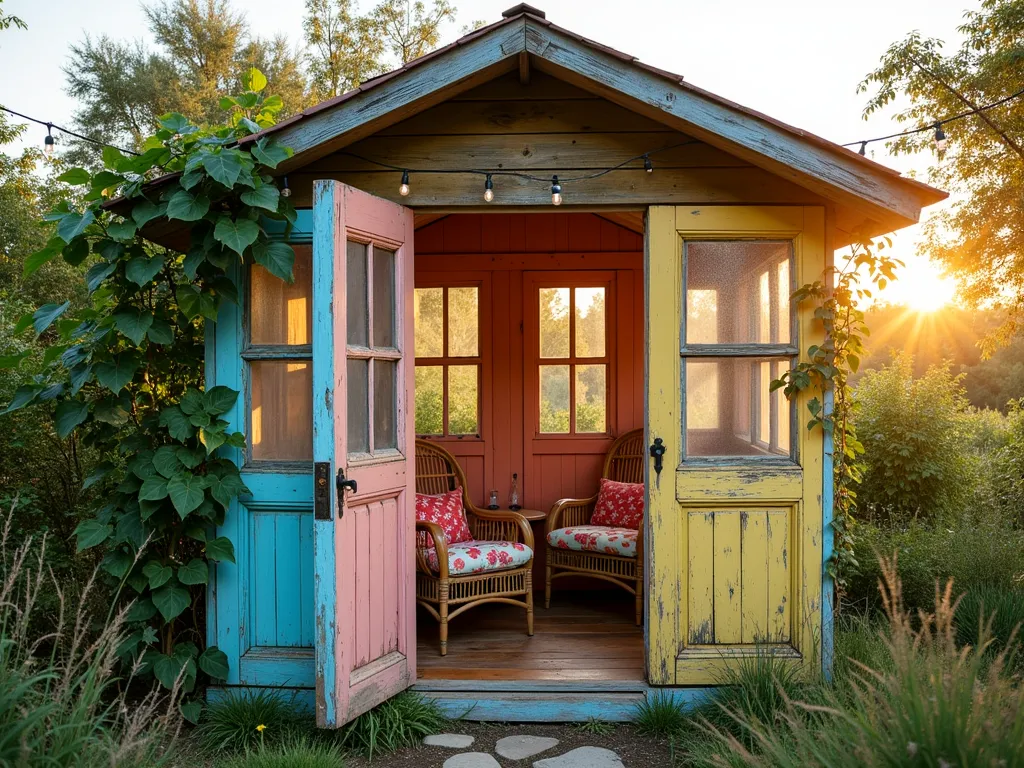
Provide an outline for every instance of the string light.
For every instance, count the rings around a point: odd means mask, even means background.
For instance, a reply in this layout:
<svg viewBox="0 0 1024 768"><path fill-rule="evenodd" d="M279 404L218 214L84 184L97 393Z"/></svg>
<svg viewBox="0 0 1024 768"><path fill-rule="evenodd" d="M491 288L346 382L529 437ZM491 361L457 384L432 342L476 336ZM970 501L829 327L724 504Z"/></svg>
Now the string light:
<svg viewBox="0 0 1024 768"><path fill-rule="evenodd" d="M551 201L553 205L558 206L562 203L562 188L559 182L558 176L554 175L552 178L551 193Z"/></svg>
<svg viewBox="0 0 1024 768"><path fill-rule="evenodd" d="M408 196L410 192L409 177L409 170L403 170L403 172L400 186L399 187L399 194L402 196Z"/></svg>
<svg viewBox="0 0 1024 768"><path fill-rule="evenodd" d="M648 173L652 173L654 169L653 164L648 155L645 154L643 157L644 163L644 170Z"/></svg>
<svg viewBox="0 0 1024 768"><path fill-rule="evenodd" d="M862 156L866 156L866 147L867 143L868 142L865 141L861 142L860 148L858 153Z"/></svg>
<svg viewBox="0 0 1024 768"><path fill-rule="evenodd" d="M44 153L50 158L53 154L55 146L55 141L52 135L52 125L47 123L47 135L44 140Z"/></svg>
<svg viewBox="0 0 1024 768"><path fill-rule="evenodd" d="M83 135L47 121L41 120L5 107L0 106L0 110L25 120L38 124L47 128L47 135L44 139L44 151L49 157L53 153L55 146L55 141L52 135L52 129L100 147L110 147L118 150L123 154L138 156L139 153Z"/></svg>
<svg viewBox="0 0 1024 768"><path fill-rule="evenodd" d="M948 143L946 135L943 131L941 123L936 122L934 126L935 130L935 134L933 138L933 142L936 149L939 153L943 153L947 149Z"/></svg>
<svg viewBox="0 0 1024 768"><path fill-rule="evenodd" d="M483 197L485 202L489 203L493 201L494 197L492 176L489 172L486 176L485 185L485 189Z"/></svg>
<svg viewBox="0 0 1024 768"><path fill-rule="evenodd" d="M291 196L292 192L289 186L287 174L283 178L283 187L280 192L281 196L287 198Z"/></svg>

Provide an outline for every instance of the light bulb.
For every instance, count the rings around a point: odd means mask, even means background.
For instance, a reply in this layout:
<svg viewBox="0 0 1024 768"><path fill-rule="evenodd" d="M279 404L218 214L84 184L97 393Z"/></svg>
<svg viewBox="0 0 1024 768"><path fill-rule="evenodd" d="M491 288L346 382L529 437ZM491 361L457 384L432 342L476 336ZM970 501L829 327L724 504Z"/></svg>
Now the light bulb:
<svg viewBox="0 0 1024 768"><path fill-rule="evenodd" d="M282 197L287 198L291 196L292 192L288 184L288 178L286 175L283 180L283 187L280 193Z"/></svg>
<svg viewBox="0 0 1024 768"><path fill-rule="evenodd" d="M933 139L936 150L940 153L944 152L947 148L948 144L947 138L940 123L935 123L935 134Z"/></svg>
<svg viewBox="0 0 1024 768"><path fill-rule="evenodd" d="M865 141L866 142L861 142L861 145L859 150L859 154L862 156L866 156L866 148L867 142Z"/></svg>
<svg viewBox="0 0 1024 768"><path fill-rule="evenodd" d="M486 174L484 197L485 202L489 203L493 201L494 197L492 177L491 174Z"/></svg>
<svg viewBox="0 0 1024 768"><path fill-rule="evenodd" d="M551 201L553 205L557 206L562 203L562 189L557 177L559 176L555 175L552 177L551 196Z"/></svg>
<svg viewBox="0 0 1024 768"><path fill-rule="evenodd" d="M409 179L409 173L406 169L403 173L401 183L399 189L399 194L402 196L408 196L410 192Z"/></svg>
<svg viewBox="0 0 1024 768"><path fill-rule="evenodd" d="M44 140L44 152L48 158L52 156L55 148L55 141L51 131L51 126L47 124L48 132Z"/></svg>
<svg viewBox="0 0 1024 768"><path fill-rule="evenodd" d="M654 169L653 164L649 157L645 155L643 159L644 159L644 168L647 173L652 173Z"/></svg>

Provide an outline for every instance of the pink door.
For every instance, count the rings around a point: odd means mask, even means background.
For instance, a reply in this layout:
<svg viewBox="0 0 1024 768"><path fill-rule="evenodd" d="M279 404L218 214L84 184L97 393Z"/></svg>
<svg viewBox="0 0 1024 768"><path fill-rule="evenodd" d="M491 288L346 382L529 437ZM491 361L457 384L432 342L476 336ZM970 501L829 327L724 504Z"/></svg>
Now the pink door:
<svg viewBox="0 0 1024 768"><path fill-rule="evenodd" d="M414 562L413 365L413 211L335 181L317 181L314 186L313 335L315 506L314 539L316 622L315 634L317 722L322 727L339 727L415 682Z"/></svg>

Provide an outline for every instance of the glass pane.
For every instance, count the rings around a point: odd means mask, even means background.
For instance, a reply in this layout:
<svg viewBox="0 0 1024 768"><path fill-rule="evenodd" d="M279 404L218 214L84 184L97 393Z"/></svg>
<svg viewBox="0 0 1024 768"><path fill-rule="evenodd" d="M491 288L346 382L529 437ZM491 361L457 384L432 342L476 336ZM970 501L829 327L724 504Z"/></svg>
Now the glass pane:
<svg viewBox="0 0 1024 768"><path fill-rule="evenodd" d="M694 344L711 344L718 343L718 291L713 289L688 289L687 294L687 317L686 322L688 342Z"/></svg>
<svg viewBox="0 0 1024 768"><path fill-rule="evenodd" d="M415 366L415 433L422 435L443 435L443 366Z"/></svg>
<svg viewBox="0 0 1024 768"><path fill-rule="evenodd" d="M373 346L377 348L395 348L395 252L374 246L373 251Z"/></svg>
<svg viewBox="0 0 1024 768"><path fill-rule="evenodd" d="M369 423L368 376L369 366L367 360L350 358L347 362L347 425L348 453L369 453Z"/></svg>
<svg viewBox="0 0 1024 768"><path fill-rule="evenodd" d="M539 293L539 337L541 358L569 358L569 288L540 288ZM566 375L566 392L568 385L568 380Z"/></svg>
<svg viewBox="0 0 1024 768"><path fill-rule="evenodd" d="M605 316L605 288L580 287L575 289L575 356L580 357L605 357L605 340L606 329Z"/></svg>
<svg viewBox="0 0 1024 768"><path fill-rule="evenodd" d="M540 433L569 433L569 365L543 365L539 367L540 393Z"/></svg>
<svg viewBox="0 0 1024 768"><path fill-rule="evenodd" d="M373 439L374 451L397 448L397 414L396 379L398 364L394 361L376 359L372 362L374 367L373 416Z"/></svg>
<svg viewBox="0 0 1024 768"><path fill-rule="evenodd" d="M346 280L347 284L347 344L368 347L367 267L367 245L350 241L347 244Z"/></svg>
<svg viewBox="0 0 1024 768"><path fill-rule="evenodd" d="M746 241L687 241L686 246L687 313L686 340L688 344L714 343L731 344L754 343L789 343L789 333L779 331L791 323L788 293L778 291L781 270L784 264L789 282L790 242Z"/></svg>
<svg viewBox="0 0 1024 768"><path fill-rule="evenodd" d="M576 365L575 370L575 393L576 433L606 433L607 394L606 387L606 365Z"/></svg>
<svg viewBox="0 0 1024 768"><path fill-rule="evenodd" d="M778 287L779 294L778 299L780 309L779 315L778 342L783 343L789 343L791 336L790 298L793 290L790 284L790 264L787 260L778 263L777 267Z"/></svg>
<svg viewBox="0 0 1024 768"><path fill-rule="evenodd" d="M250 365L251 392L250 435L253 461L312 461L312 365L308 362L274 361L253 361Z"/></svg>
<svg viewBox="0 0 1024 768"><path fill-rule="evenodd" d="M310 246L295 245L294 250L296 256L294 266L294 283L290 284L271 274L261 266L255 264L250 271L250 342L255 345L272 344L302 345L311 343L311 305L312 287L311 250Z"/></svg>
<svg viewBox="0 0 1024 768"><path fill-rule="evenodd" d="M778 429L777 446L780 453L789 453L791 449L790 439L791 425L791 415L788 401L783 392L783 387L773 393L778 422L777 429ZM773 368L773 379L777 379L789 368L783 363L774 363Z"/></svg>
<svg viewBox="0 0 1024 768"><path fill-rule="evenodd" d="M688 456L789 455L788 445L782 444L770 448L767 439L762 439L762 435L770 435L774 417L770 405L775 396L768 393L772 372L789 364L786 359L766 360L742 358L690 358L685 360L686 452ZM784 397L776 411L790 417L791 409ZM752 422L755 434L750 436Z"/></svg>
<svg viewBox="0 0 1024 768"><path fill-rule="evenodd" d="M448 292L448 355L454 357L476 357L479 353L479 324L478 287L449 287Z"/></svg>
<svg viewBox="0 0 1024 768"><path fill-rule="evenodd" d="M475 434L479 433L478 422L478 366L449 366L448 371L448 400L449 434Z"/></svg>
<svg viewBox="0 0 1024 768"><path fill-rule="evenodd" d="M414 314L415 356L439 358L443 356L443 288L432 288L414 289Z"/></svg>

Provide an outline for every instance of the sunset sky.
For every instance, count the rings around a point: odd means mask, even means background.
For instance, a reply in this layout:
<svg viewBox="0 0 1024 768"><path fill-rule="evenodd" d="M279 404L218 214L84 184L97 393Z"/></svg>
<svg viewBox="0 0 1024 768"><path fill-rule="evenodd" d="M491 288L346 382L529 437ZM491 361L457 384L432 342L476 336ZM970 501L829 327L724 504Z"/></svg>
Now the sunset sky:
<svg viewBox="0 0 1024 768"><path fill-rule="evenodd" d="M949 49L958 42L955 30L971 0L864 0L852 4L829 0L734 0L716 3L672 0L633 0L629 3L573 0L534 0L552 22L636 56L644 62L681 74L696 85L834 141L847 143L900 130L885 114L864 122L860 116L866 95L856 93L857 84L891 44L916 28L925 35L945 38ZM70 124L75 102L64 93L63 65L69 45L86 35L149 39L138 0L6 0L4 10L25 19L29 31L9 30L0 39L0 104L56 124ZM939 278L937 270L915 252L920 229L913 226L894 235L896 254L908 264L902 278L884 293L884 300L933 310L952 297L952 286ZM301 44L303 0L235 0L234 7L245 10L252 32L263 37L283 32L297 45ZM444 43L456 38L461 27L479 19L493 22L514 0L452 0L459 10L459 21L446 27ZM869 147L869 156L905 173L914 171L923 179L930 157L891 159L882 143ZM25 141L41 145L45 131L32 125ZM372 2L364 0L360 10L369 10Z"/></svg>

